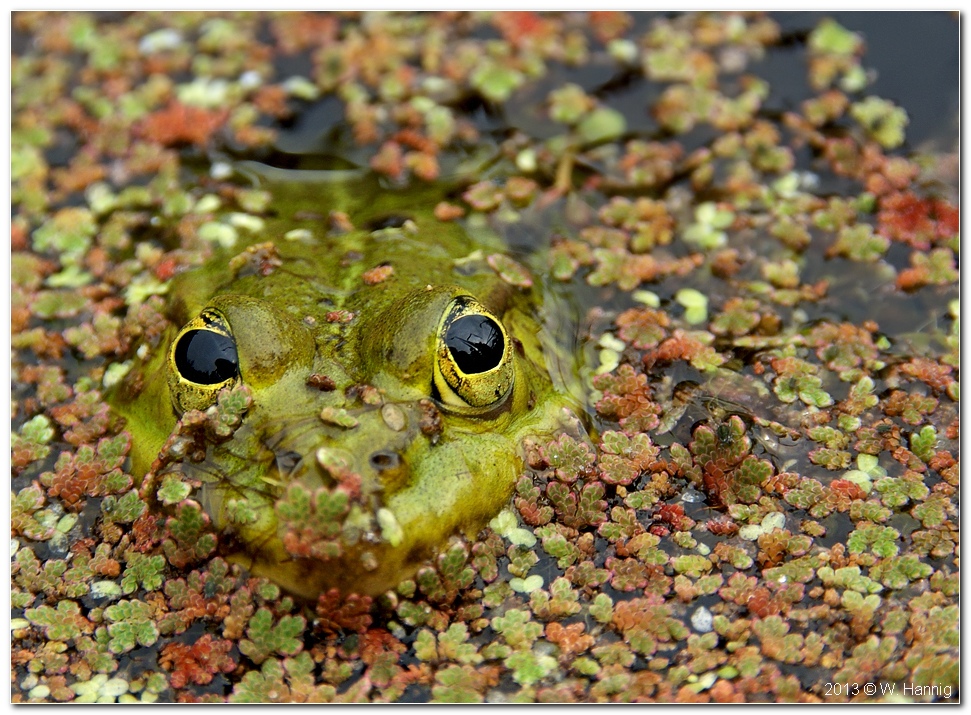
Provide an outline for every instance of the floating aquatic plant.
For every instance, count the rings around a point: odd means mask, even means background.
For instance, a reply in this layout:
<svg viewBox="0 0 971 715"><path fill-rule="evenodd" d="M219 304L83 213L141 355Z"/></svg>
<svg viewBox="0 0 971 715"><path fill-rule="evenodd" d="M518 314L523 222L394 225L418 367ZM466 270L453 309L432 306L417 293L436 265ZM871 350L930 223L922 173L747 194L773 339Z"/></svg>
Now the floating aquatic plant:
<svg viewBox="0 0 971 715"><path fill-rule="evenodd" d="M822 18L804 33L784 35L772 16L728 13L651 18L616 12L383 15L94 15L24 12L13 15L12 84L12 678L16 701L535 701L834 702L821 683L913 682L915 700L943 699L940 688L958 686L959 420L958 211L954 152L905 154L917 109L876 95L863 31ZM407 185L453 177L454 159L485 146L492 162L435 208L436 217L509 234L522 248L527 225L551 245L536 262L492 252L486 260L513 291L547 279L532 269L546 262L558 290L592 296L579 330L596 351L587 395L597 436L558 435L527 447L532 476L518 479L511 507L481 534L454 543L396 590L373 599L332 592L305 606L218 556L220 540L180 465L231 436L245 417L251 395L231 391L209 412L184 415L149 484L133 484L124 464L130 444L102 400L144 344L155 350L168 326L163 300L175 276L217 248L262 231L273 210L268 193L236 182L226 161L202 167L200 156L269 157L274 141L325 101L343 160ZM298 556L332 549L354 482L325 456L320 467L346 477L336 489L286 491L280 514ZM807 88L776 114L778 91L758 73L778 51L801 53ZM281 241L351 228L351 219L324 209ZM273 251L265 246L234 261L239 271L276 271ZM678 381L724 391L705 397L675 389ZM752 390L714 388L729 371ZM256 518L242 503L230 503L235 524ZM385 267L366 276L375 286L396 277ZM422 426L432 436L443 429L429 410ZM789 672L796 663L819 675L815 682ZM349 416L331 411L320 418L349 426ZM856 286L877 301L857 307ZM591 85L591 66L609 79Z"/></svg>

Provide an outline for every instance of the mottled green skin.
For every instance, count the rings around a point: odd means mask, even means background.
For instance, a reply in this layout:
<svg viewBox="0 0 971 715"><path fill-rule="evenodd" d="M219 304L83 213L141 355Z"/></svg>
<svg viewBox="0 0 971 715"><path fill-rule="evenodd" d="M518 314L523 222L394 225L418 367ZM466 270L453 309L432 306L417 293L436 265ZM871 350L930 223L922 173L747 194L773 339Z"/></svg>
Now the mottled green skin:
<svg viewBox="0 0 971 715"><path fill-rule="evenodd" d="M293 593L310 598L331 587L376 595L410 576L454 534L473 535L506 505L523 466L523 439L555 432L571 421L573 404L550 378L561 372L537 317L543 313L539 282L527 290L504 283L484 258L502 247L487 233L474 242L458 222L438 222L431 213L439 195L403 195L381 189L371 179L331 185L291 184L273 186L278 215L253 242L273 241L283 263L268 275L235 275L228 261L246 247L241 243L175 280L170 293L172 328L156 351L133 369L111 400L133 434L132 471L144 475L179 418L164 377L170 369L169 345L180 328L207 306L219 309L228 320L237 343L242 382L252 390L253 404L230 441L209 447L204 463L180 465L184 472L204 483L196 497L239 550L230 555L256 574L269 577ZM461 293L469 293L501 319L514 344L515 380L511 395L501 408L484 415L462 416L438 404L442 422L439 434L425 435L418 427L423 413L418 401L430 398L438 327L445 305ZM355 519L364 527L345 529L344 553L336 559L295 558L285 547L273 506L293 481L314 489L335 484L318 460L319 449L346 462L361 478L362 487ZM340 235L328 231L326 219L294 220L294 213L312 210L324 215L334 206L347 211L358 230ZM360 230L371 218L404 213L415 222L410 229ZM345 429L319 418L324 407L343 408L359 422ZM240 524L225 506L232 499L244 499L257 516L254 523ZM401 529L400 538L387 539L375 516L379 508L390 510ZM381 283L366 285L361 273L385 263L393 266L393 274ZM398 454L399 467L378 471L369 458L379 452ZM383 405L395 405L406 424L396 432L382 415ZM354 386L377 387L383 404L365 405ZM306 384L311 374L327 375L336 385L326 392ZM313 240L285 240L282 235L294 228L310 228ZM330 322L326 314L342 309L355 315L349 322Z"/></svg>

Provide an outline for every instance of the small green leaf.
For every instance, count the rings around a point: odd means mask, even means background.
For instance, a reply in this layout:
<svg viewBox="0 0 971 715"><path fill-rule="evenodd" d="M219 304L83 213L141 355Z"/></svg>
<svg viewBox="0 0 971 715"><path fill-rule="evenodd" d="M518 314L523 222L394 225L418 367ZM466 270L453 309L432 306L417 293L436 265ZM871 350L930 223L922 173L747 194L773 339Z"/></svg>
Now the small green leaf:
<svg viewBox="0 0 971 715"><path fill-rule="evenodd" d="M105 609L104 614L109 623L108 628L108 633L110 640L108 647L112 653L119 654L132 650L136 644L143 646L153 645L159 637L159 632L152 618L151 606L141 601L133 601L123 600Z"/></svg>
<svg viewBox="0 0 971 715"><path fill-rule="evenodd" d="M528 270L518 262L504 254L490 254L486 259L488 264L500 277L504 282L515 287L526 289L530 288L533 284L532 278Z"/></svg>
<svg viewBox="0 0 971 715"><path fill-rule="evenodd" d="M164 505L171 505L179 503L188 497L192 489L190 485L181 480L177 474L169 473L164 476L161 487L157 491L157 496Z"/></svg>
<svg viewBox="0 0 971 715"><path fill-rule="evenodd" d="M132 490L127 492L120 497L106 496L102 503L102 511L106 518L116 523L130 523L135 521L147 508L146 504L140 499L136 490Z"/></svg>
<svg viewBox="0 0 971 715"><path fill-rule="evenodd" d="M706 322L708 318L708 298L702 293L694 289L686 288L678 289L674 299L686 309L684 317L685 321L692 325L697 325Z"/></svg>
<svg viewBox="0 0 971 715"><path fill-rule="evenodd" d="M559 123L570 125L576 124L594 105L594 100L588 96L580 86L572 83L567 83L550 92L548 96L550 118Z"/></svg>
<svg viewBox="0 0 971 715"><path fill-rule="evenodd" d="M619 138L627 129L626 120L621 112L609 107L599 107L588 114L582 119L577 127L577 131L583 143L595 143L613 140Z"/></svg>
<svg viewBox="0 0 971 715"><path fill-rule="evenodd" d="M508 656L505 660L505 665L512 670L513 679L518 683L525 685L530 685L539 681L548 676L557 666L557 660L551 656L543 654L538 654L532 651L517 651Z"/></svg>
<svg viewBox="0 0 971 715"><path fill-rule="evenodd" d="M492 61L487 60L480 63L472 73L470 77L470 85L476 89L487 99L494 102L502 103L509 99L513 92L525 82L525 76L517 70L499 65Z"/></svg>
<svg viewBox="0 0 971 715"><path fill-rule="evenodd" d="M277 624L273 625L273 616L270 610L264 607L258 610L250 620L247 630L247 639L242 640L239 645L240 651L258 665L275 653L286 655L296 655L304 645L300 639L307 623L302 616L282 616Z"/></svg>
<svg viewBox="0 0 971 715"><path fill-rule="evenodd" d="M910 438L911 449L923 462L929 462L934 455L937 442L937 434L935 428L931 425L926 425L917 433L911 433Z"/></svg>
<svg viewBox="0 0 971 715"><path fill-rule="evenodd" d="M543 633L543 626L539 623L531 620L530 611L518 609L509 609L504 615L493 618L491 622L492 628L502 635L507 643L514 648L527 647Z"/></svg>
<svg viewBox="0 0 971 715"><path fill-rule="evenodd" d="M674 569L677 573L683 574L697 578L711 570L713 566L712 562L706 557L694 554L686 555L675 557L672 564Z"/></svg>
<svg viewBox="0 0 971 715"><path fill-rule="evenodd" d="M603 593L598 593L593 602L589 608L590 615L596 620L601 623L609 623L613 615L613 603L609 596Z"/></svg>
<svg viewBox="0 0 971 715"><path fill-rule="evenodd" d="M509 583L511 588L516 592L526 594L531 593L543 587L543 577L535 574L524 579L520 578L512 578Z"/></svg>
<svg viewBox="0 0 971 715"><path fill-rule="evenodd" d="M897 541L900 535L896 529L873 524L863 524L849 535L847 542L849 553L862 553L869 549L878 556L885 557L895 556L898 551Z"/></svg>
<svg viewBox="0 0 971 715"><path fill-rule="evenodd" d="M58 602L56 609L46 604L34 609L26 609L24 615L28 621L36 625L44 626L46 637L52 640L67 641L80 637L84 631L81 625L90 633L90 624L80 613L80 607L73 601L63 600Z"/></svg>
<svg viewBox="0 0 971 715"><path fill-rule="evenodd" d="M869 136L873 138L885 148L892 149L901 145L904 141L904 129L909 122L907 112L890 101L875 96L871 96L852 105L850 109L850 115L862 126Z"/></svg>
<svg viewBox="0 0 971 715"><path fill-rule="evenodd" d="M130 594L137 590L139 584L147 591L152 591L161 587L163 580L162 574L165 566L165 559L162 555L149 556L135 552L130 555L127 567L122 579L122 589L125 594Z"/></svg>
<svg viewBox="0 0 971 715"><path fill-rule="evenodd" d="M870 575L891 589L901 589L906 587L910 582L925 578L933 574L933 569L929 564L922 562L918 556L911 553L897 557L887 558L870 568Z"/></svg>
<svg viewBox="0 0 971 715"><path fill-rule="evenodd" d="M814 53L850 56L856 53L862 46L862 40L859 35L848 30L835 21L829 18L824 18L810 34L807 44Z"/></svg>

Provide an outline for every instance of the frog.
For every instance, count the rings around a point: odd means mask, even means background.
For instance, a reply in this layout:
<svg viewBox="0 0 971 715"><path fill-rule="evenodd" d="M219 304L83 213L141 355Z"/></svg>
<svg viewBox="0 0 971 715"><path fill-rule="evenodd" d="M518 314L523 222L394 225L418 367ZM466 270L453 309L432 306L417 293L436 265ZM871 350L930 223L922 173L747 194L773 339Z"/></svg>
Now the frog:
<svg viewBox="0 0 971 715"><path fill-rule="evenodd" d="M506 248L499 234L481 225L437 218L435 208L446 194L442 186L397 190L369 174L322 181L266 172L258 181L272 195L273 214L259 231L173 278L165 310L170 324L155 346L146 345L108 399L132 435L131 470L136 478L161 481L159 453L186 414L216 410L220 398L245 386L250 402L229 439L207 442L204 453L165 467L184 483L195 485L192 495L208 516L228 559L299 597L311 600L330 590L376 596L410 578L455 538L473 539L507 504L526 466L526 445L565 430L580 433L581 408L573 380L575 370L556 338L573 334L547 285L525 273L511 280L495 260Z"/></svg>

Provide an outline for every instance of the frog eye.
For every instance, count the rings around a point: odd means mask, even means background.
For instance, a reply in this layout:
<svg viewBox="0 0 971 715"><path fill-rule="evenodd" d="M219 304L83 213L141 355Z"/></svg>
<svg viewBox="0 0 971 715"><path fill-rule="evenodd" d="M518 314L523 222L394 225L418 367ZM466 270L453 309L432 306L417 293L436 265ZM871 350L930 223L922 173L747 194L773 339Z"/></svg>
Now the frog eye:
<svg viewBox="0 0 971 715"><path fill-rule="evenodd" d="M176 342L174 360L176 367L183 378L191 382L203 385L215 385L233 378L238 374L238 360L235 343L231 337L206 329L185 331Z"/></svg>
<svg viewBox="0 0 971 715"><path fill-rule="evenodd" d="M447 405L460 409L493 407L501 403L511 390L514 372L511 342L500 319L470 296L460 296L453 300L445 312L439 328L434 380L441 401Z"/></svg>
<svg viewBox="0 0 971 715"><path fill-rule="evenodd" d="M444 341L455 363L461 371L469 375L485 373L499 366L503 359L505 347L502 328L495 319L488 315L466 315L453 321L446 330Z"/></svg>
<svg viewBox="0 0 971 715"><path fill-rule="evenodd" d="M169 385L174 403L179 410L204 409L215 403L217 394L222 388L234 385L239 377L239 363L235 340L223 316L216 311L208 309L183 327L172 344L169 356Z"/></svg>

